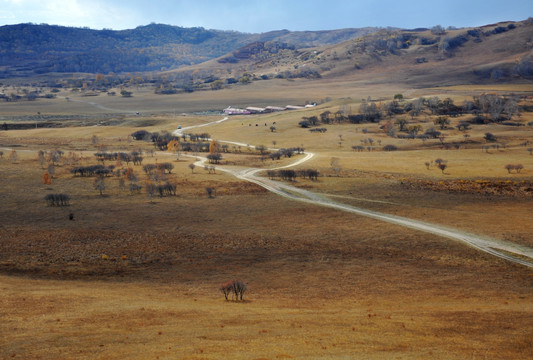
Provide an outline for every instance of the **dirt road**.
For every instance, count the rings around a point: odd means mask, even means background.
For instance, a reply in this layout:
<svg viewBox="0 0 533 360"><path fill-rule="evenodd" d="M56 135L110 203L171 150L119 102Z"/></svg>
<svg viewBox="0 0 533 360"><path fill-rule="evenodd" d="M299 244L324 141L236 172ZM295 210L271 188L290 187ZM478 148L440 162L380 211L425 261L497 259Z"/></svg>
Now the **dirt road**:
<svg viewBox="0 0 533 360"><path fill-rule="evenodd" d="M218 170L231 174L240 179L254 183L274 193L286 198L315 205L327 207L379 220L463 242L472 247L497 257L522 265L533 268L533 249L528 247L500 240L487 238L439 225L369 210L333 201L324 195L315 193L295 187L285 183L268 179L257 175L265 169L251 168L239 169L217 166ZM304 157L288 165L273 170L297 166L313 158L314 154L307 152ZM196 126L192 126L174 131L173 135L181 135L183 131L198 127L216 124L226 121L228 116L220 120ZM195 164L199 166L203 166L207 158L195 157L199 160ZM221 142L248 146L250 145L227 141L217 140Z"/></svg>

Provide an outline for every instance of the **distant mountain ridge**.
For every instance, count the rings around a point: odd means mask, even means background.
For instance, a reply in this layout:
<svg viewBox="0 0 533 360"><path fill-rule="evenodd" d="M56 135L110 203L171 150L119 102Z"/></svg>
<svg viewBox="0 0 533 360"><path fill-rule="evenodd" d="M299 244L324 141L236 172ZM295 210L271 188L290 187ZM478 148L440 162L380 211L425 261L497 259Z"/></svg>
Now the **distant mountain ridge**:
<svg viewBox="0 0 533 360"><path fill-rule="evenodd" d="M323 31L292 32L287 30L274 31L260 34L250 34L231 31L209 30L199 27L187 28L161 24L152 24L128 30L98 30L51 25L19 24L0 27L0 77L28 76L54 72L115 73L171 70L183 65L197 64L224 55L253 42L279 42L295 48L302 48L335 44L369 34L378 30L377 28L346 29Z"/></svg>

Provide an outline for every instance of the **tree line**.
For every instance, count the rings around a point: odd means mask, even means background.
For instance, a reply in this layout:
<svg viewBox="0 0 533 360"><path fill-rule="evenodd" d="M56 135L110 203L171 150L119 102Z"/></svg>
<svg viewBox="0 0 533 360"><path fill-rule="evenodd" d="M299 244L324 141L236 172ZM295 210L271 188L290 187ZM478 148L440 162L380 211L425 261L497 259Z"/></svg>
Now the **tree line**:
<svg viewBox="0 0 533 360"><path fill-rule="evenodd" d="M375 123L387 118L400 115L408 115L413 118L423 113L436 116L441 116L442 123L437 124L443 129L446 124L446 116L455 117L466 114L470 114L474 116L470 123L502 122L509 121L520 115L522 108L519 104L520 98L515 95L482 94L474 97L470 100L466 100L461 104L455 104L453 99L449 98L441 99L437 96L425 98L418 98L412 101L404 101L402 96L398 96L394 100L382 103L365 99L359 107L359 113L350 115L347 110L340 110L336 112L325 111L317 116L303 117L298 125L303 128L309 128L315 132L324 132L328 129L316 127L322 124L350 123L354 124L367 123ZM400 124L400 131L408 131L402 126L407 124L406 119ZM465 121L459 126L468 126Z"/></svg>

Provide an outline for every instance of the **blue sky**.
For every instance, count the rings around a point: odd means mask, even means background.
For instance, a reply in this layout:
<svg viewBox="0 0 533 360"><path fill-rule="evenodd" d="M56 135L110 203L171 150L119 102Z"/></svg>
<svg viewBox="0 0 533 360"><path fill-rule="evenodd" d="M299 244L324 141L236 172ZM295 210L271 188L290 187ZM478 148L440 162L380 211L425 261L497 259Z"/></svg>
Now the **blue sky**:
<svg viewBox="0 0 533 360"><path fill-rule="evenodd" d="M411 28L428 27L435 25L463 27L483 25L506 20L523 20L533 15L533 0L443 0L431 1L409 0L310 0L302 1L280 0L91 0L0 0L0 25L32 22L81 27L121 29L128 29L154 22L187 27L200 26L208 29L231 30L256 33L282 29L295 30L322 30L371 26Z"/></svg>

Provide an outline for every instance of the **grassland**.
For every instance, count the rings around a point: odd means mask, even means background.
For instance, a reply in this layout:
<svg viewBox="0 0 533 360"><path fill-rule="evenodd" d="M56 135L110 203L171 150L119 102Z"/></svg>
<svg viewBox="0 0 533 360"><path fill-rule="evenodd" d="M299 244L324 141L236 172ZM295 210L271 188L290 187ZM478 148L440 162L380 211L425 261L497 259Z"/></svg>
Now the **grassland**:
<svg viewBox="0 0 533 360"><path fill-rule="evenodd" d="M325 81L310 89L308 81L260 82L218 92L159 97L142 88L130 99L100 96L89 100L70 94L71 102L62 98L26 103L2 104L1 113L11 123L37 115L91 115L90 119L71 127L0 131L0 147L17 150L17 162L10 162L8 149L0 161L0 245L1 329L0 358L83 359L159 358L164 359L324 359L381 359L386 358L433 359L528 359L532 357L533 270L487 255L454 241L346 213L287 200L219 171L211 175L201 168L189 169L195 158L166 152L146 153L143 164L169 161L175 166L168 179L177 185L177 196L154 198L120 189L118 178L107 178L103 197L92 186L93 178L72 177L69 164L57 166L52 185L43 185L37 151L58 149L76 154L80 165L96 164L93 154L96 150L127 151L152 148L149 143L128 140L128 135L141 128L161 132L214 120L209 117L180 113L238 105L283 105L330 97L334 99L311 110L232 118L223 123L203 128L215 138L271 147L303 146L317 155L302 167L317 168L321 174L317 182L299 178L294 185L330 196L334 200L378 211L431 222L532 247L531 192L533 158L521 143L533 138L532 126L479 125L470 130L468 141L453 127L459 118L445 131L447 141L461 146L446 151L437 139L425 141L388 138L377 124L329 125L326 134L314 134L297 126L302 117L352 107L354 112L365 97L390 98L396 93L451 96L457 99L502 87L417 89L373 85L363 89L340 82L333 87ZM289 159L262 162L252 150L242 146L241 153L223 155L228 164L269 168L289 163ZM217 286L236 277L249 283L244 302L225 301ZM398 147L399 151L353 151L351 147L370 137ZM47 193L67 193L73 198L69 207L48 207L43 199ZM492 132L507 146L482 152L484 132ZM445 158L449 166L444 172L424 163ZM523 163L522 173L508 173L503 167L508 163ZM331 167L331 157L338 157L341 169L337 174ZM432 117L413 120L425 127L432 126ZM205 196L206 186L218 190L215 199ZM525 124L533 120L528 112L519 119ZM144 180L140 165L133 169ZM514 91L529 92L532 88L520 87ZM75 100L96 102L99 107ZM268 130L275 121L276 132Z"/></svg>

